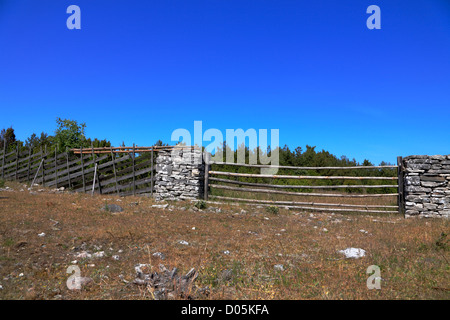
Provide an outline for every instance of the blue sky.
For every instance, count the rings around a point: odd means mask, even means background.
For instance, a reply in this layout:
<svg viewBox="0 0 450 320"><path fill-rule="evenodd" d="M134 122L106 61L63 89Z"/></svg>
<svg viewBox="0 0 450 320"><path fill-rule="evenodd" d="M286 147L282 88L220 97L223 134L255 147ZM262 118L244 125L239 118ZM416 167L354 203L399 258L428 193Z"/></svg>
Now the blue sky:
<svg viewBox="0 0 450 320"><path fill-rule="evenodd" d="M286 144L291 148L308 145L361 161L368 159L377 164L383 160L395 163L396 157L414 154L450 154L450 3L445 0L408 1L352 0L341 1L259 0L163 0L154 1L46 0L39 1L0 0L0 129L13 125L17 138L24 140L33 133L47 132L51 135L56 128L56 117L74 119L87 124L87 136L110 140L114 145L125 144L151 145L158 139L169 142L173 130L181 127L193 131L194 120L203 120L203 129L216 128L225 133L225 129L280 129L280 145ZM68 30L66 7L76 3L81 9L81 30ZM381 8L381 30L368 30L366 8L373 3Z"/></svg>

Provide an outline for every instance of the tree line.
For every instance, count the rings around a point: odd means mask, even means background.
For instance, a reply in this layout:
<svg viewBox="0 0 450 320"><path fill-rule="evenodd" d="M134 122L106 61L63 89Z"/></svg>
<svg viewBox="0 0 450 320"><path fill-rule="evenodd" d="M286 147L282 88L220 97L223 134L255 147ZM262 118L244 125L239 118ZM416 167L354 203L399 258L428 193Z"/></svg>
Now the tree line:
<svg viewBox="0 0 450 320"><path fill-rule="evenodd" d="M64 152L69 149L83 147L83 148L98 147L111 147L111 142L105 139L101 140L88 138L85 135L86 123L79 123L75 120L56 118L56 128L53 136L41 131L40 135L32 133L24 142L16 138L14 127L5 128L0 131L0 150L5 149L7 153L17 150L19 147L19 151L31 149L33 153L38 152L41 150L54 151L55 149L59 152Z"/></svg>

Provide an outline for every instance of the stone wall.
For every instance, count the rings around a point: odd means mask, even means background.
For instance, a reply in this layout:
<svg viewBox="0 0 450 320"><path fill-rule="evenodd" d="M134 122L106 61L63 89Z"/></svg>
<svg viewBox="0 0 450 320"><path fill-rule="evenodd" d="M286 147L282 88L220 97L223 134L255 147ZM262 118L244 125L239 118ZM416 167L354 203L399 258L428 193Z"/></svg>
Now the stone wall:
<svg viewBox="0 0 450 320"><path fill-rule="evenodd" d="M177 149L166 151L159 151L156 159L154 197L157 200L176 200L195 199L203 197L204 181L204 164L202 160L202 154L201 150L197 148L193 149Z"/></svg>
<svg viewBox="0 0 450 320"><path fill-rule="evenodd" d="M433 156L408 156L403 159L404 173L405 203L405 216L436 217L441 217L450 218L450 155L445 156L439 155Z"/></svg>

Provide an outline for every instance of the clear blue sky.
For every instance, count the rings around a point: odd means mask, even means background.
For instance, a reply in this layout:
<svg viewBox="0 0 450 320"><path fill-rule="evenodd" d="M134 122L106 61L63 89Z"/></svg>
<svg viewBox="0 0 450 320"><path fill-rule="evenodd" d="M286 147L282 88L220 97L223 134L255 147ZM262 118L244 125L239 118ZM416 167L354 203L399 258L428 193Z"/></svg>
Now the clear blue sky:
<svg viewBox="0 0 450 320"><path fill-rule="evenodd" d="M169 143L172 131L178 128L193 130L194 120L203 120L203 128L232 129L280 129L280 145L287 144L291 149L308 144L362 162L365 158L377 164L383 160L395 163L397 155L450 153L450 2L446 0L401 1L359 0L332 1L266 0L162 0L155 1L47 0L36 1L0 0L0 128L14 127L18 139L24 140L33 133L45 132L52 134L56 127L55 117L74 119L87 124L87 136L110 140L114 145L125 144L152 145L158 138ZM81 30L68 30L66 9L71 3L81 7ZM368 30L366 8L373 3L381 8L381 30Z"/></svg>

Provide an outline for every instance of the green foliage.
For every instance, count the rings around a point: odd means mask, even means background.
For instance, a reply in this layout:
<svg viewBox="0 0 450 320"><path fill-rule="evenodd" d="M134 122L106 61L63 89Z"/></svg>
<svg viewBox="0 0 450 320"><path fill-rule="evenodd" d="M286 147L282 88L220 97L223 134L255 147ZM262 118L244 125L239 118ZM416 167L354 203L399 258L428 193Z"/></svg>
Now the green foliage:
<svg viewBox="0 0 450 320"><path fill-rule="evenodd" d="M3 188L5 185L5 180L0 178L0 188Z"/></svg>
<svg viewBox="0 0 450 320"><path fill-rule="evenodd" d="M77 148L81 146L86 144L86 140L85 133L86 124L84 123L79 124L77 121L73 120L57 118L57 128L55 131L55 142L60 152L64 152L66 149Z"/></svg>
<svg viewBox="0 0 450 320"><path fill-rule="evenodd" d="M445 250L443 251L448 251L449 249L449 239L447 239L447 234L443 232L442 232L440 236L435 243L435 248L439 250L440 249Z"/></svg>
<svg viewBox="0 0 450 320"><path fill-rule="evenodd" d="M47 148L49 150L51 149L54 143L54 137L49 135L42 131L39 137L34 133L28 138L26 139L25 143L25 147L27 148L31 148L32 152L39 152L41 148L44 150Z"/></svg>
<svg viewBox="0 0 450 320"><path fill-rule="evenodd" d="M2 129L0 133L0 149L3 150L5 142L6 142L6 152L10 152L16 148L16 138L14 130L12 127L6 129Z"/></svg>
<svg viewBox="0 0 450 320"><path fill-rule="evenodd" d="M165 143L164 144L162 140L157 140L155 144L153 145L156 146L167 146L170 144Z"/></svg>
<svg viewBox="0 0 450 320"><path fill-rule="evenodd" d="M15 240L12 238L8 238L4 240L3 245L3 246L8 247L10 247L14 245L15 244Z"/></svg>
<svg viewBox="0 0 450 320"><path fill-rule="evenodd" d="M264 209L266 209L266 211L272 214L278 214L279 212L279 208L276 206L268 206Z"/></svg>
<svg viewBox="0 0 450 320"><path fill-rule="evenodd" d="M196 202L194 206L198 208L199 209L206 209L207 207L207 203L205 202L206 201L200 200Z"/></svg>

